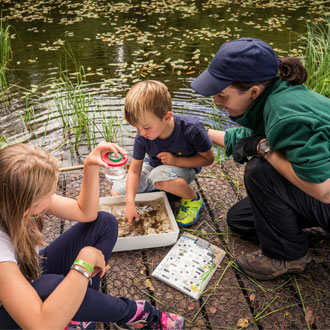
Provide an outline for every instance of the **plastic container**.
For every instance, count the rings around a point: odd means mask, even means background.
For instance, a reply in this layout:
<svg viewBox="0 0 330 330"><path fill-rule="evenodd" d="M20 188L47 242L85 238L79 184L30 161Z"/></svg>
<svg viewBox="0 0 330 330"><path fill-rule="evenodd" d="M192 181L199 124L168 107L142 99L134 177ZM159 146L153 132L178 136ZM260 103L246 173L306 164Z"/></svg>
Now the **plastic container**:
<svg viewBox="0 0 330 330"><path fill-rule="evenodd" d="M166 212L169 218L173 231L166 233L154 234L142 236L126 237L119 237L114 247L113 252L123 251L127 251L139 249L151 248L167 246L172 245L177 241L179 233L179 228L175 219L174 215L167 198L165 192L149 192L151 193L136 194L135 199L136 202L144 202L148 205L148 202L157 200L161 198L164 201ZM99 203L99 209L104 211L111 212L109 208L112 206L121 205L125 205L126 201L126 196L123 195L121 196L101 197Z"/></svg>
<svg viewBox="0 0 330 330"><path fill-rule="evenodd" d="M124 155L119 152L118 151L119 157L115 157L117 156L112 152L108 152L110 153L107 153L103 156L103 160L110 166L109 168L105 170L105 175L106 179L113 182L122 180L126 178L126 164L128 160L128 156Z"/></svg>

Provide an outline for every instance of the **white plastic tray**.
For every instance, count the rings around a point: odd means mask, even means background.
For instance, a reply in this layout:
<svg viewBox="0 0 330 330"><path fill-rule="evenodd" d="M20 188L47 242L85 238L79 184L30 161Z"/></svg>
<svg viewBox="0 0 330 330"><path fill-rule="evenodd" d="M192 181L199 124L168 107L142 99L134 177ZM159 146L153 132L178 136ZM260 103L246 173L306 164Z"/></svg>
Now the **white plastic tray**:
<svg viewBox="0 0 330 330"><path fill-rule="evenodd" d="M137 194L135 200L138 202L146 202L155 200L161 198L163 198L167 213L171 223L173 231L168 233L129 237L122 237L118 238L117 242L113 250L114 252L131 250L160 247L172 245L177 241L179 233L179 229L166 195L165 192L153 192L149 193ZM115 205L127 202L126 201L126 196L112 196L110 197L101 197L99 203L99 210L102 210L102 205L106 205L113 204Z"/></svg>

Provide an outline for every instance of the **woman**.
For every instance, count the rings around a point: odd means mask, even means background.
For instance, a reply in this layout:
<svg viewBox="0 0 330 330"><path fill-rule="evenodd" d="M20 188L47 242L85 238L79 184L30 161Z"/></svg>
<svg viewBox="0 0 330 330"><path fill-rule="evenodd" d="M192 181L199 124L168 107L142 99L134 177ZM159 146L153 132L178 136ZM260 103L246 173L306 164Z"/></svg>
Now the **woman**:
<svg viewBox="0 0 330 330"><path fill-rule="evenodd" d="M74 200L56 194L58 166L58 161L45 151L29 145L17 144L3 148L0 152L0 309L0 329L64 329L70 320L78 321L115 322L119 329L133 329L137 328L158 329L161 325L168 329L184 329L184 319L177 315L160 311L145 301L133 301L126 298L117 298L98 292L100 278L104 276L106 264L117 239L118 231L117 221L113 215L105 212L98 212L99 190L99 166L107 168L107 164L103 162L102 157L108 151L126 153L123 149L114 144L102 142L89 154L84 163L82 187L78 199ZM39 216L45 212L66 219L77 221L77 223L38 253L38 247L43 244L41 232L42 223Z"/></svg>
<svg viewBox="0 0 330 330"><path fill-rule="evenodd" d="M303 84L308 76L306 70L297 58L287 58L279 59L271 46L259 39L241 38L222 45L205 71L191 83L191 88L205 96L214 96L214 103L225 108L233 121L242 126L238 128L230 128L225 131L209 130L209 136L214 143L226 148L226 154L242 164L249 156L258 155L250 159L246 167L244 179L248 197L239 202L229 210L227 220L230 227L235 231L249 238L260 241L261 250L239 256L236 263L246 274L261 280L268 280L290 272L301 272L311 260L306 237L302 228L317 226L329 231L330 220L330 99L306 88Z"/></svg>

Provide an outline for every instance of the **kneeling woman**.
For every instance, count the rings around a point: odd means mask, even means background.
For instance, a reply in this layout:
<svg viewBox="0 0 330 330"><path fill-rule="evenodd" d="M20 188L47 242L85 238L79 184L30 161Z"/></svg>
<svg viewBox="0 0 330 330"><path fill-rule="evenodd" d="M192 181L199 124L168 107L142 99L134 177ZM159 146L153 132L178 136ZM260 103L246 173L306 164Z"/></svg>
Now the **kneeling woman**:
<svg viewBox="0 0 330 330"><path fill-rule="evenodd" d="M330 231L330 99L314 92L303 85L307 77L307 72L298 58L287 58L279 59L271 46L259 39L241 38L222 45L207 68L191 85L193 89L205 96L214 96L214 102L224 107L228 112L231 119L243 127L230 128L225 131L209 130L209 135L213 143L226 147L227 156L233 154L234 159L241 163L248 160L249 156L256 155L247 164L244 176L248 197L232 207L227 216L228 225L235 231L260 242L261 250L239 256L237 262L240 268L249 275L261 280L268 280L289 272L302 272L311 260L307 239L302 228L317 226Z"/></svg>

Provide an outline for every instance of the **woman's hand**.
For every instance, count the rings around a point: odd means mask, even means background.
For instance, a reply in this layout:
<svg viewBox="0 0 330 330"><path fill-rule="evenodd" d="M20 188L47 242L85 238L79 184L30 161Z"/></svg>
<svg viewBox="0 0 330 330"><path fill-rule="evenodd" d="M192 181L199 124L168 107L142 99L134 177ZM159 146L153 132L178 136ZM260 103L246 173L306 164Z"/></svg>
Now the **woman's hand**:
<svg viewBox="0 0 330 330"><path fill-rule="evenodd" d="M127 155L128 153L122 148L117 145L118 144L107 142L100 142L91 152L87 157L85 161L85 165L98 165L108 169L109 165L103 161L103 156L108 152L114 152L115 156L120 156L118 155L119 151L122 155Z"/></svg>

